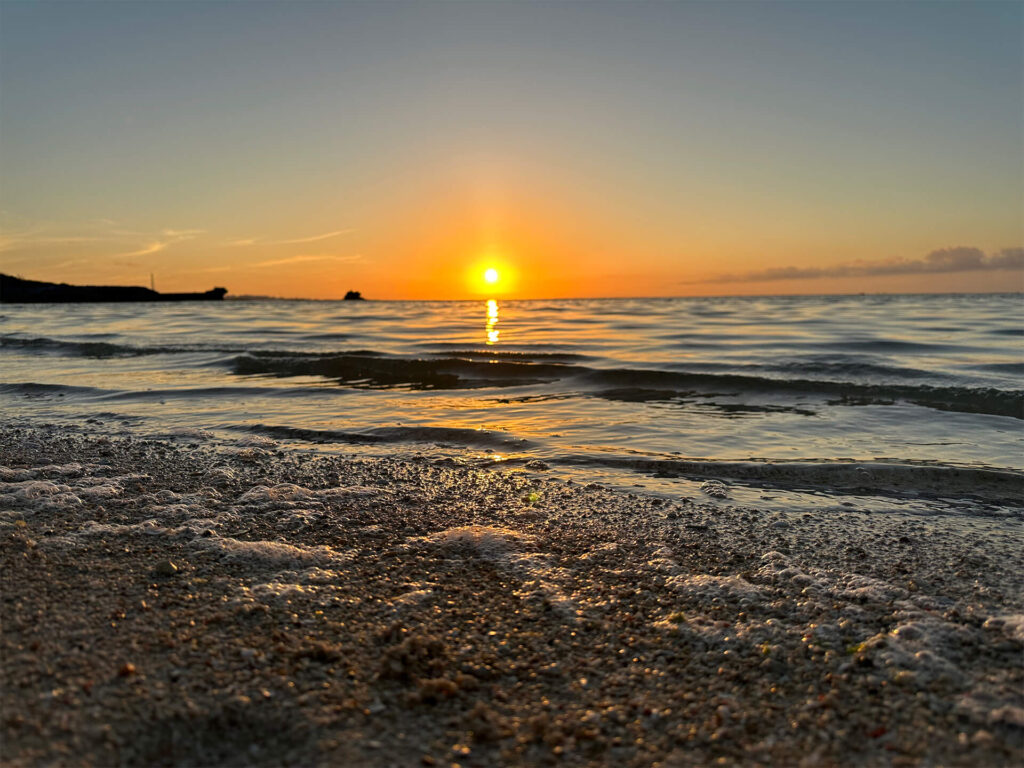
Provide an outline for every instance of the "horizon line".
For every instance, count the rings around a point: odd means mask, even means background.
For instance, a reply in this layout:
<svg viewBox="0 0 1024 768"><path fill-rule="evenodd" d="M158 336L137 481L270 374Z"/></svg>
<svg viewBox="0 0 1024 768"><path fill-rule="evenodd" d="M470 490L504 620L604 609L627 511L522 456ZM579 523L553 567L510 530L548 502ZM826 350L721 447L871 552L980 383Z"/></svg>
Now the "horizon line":
<svg viewBox="0 0 1024 768"><path fill-rule="evenodd" d="M524 301L581 301L604 300L660 300L734 298L759 298L881 296L965 296L1024 295L1024 289L996 291L948 291L888 292L882 291L835 293L777 293L755 294L722 294L655 296L566 296L505 298L498 296L483 296L476 298L447 299L443 298L385 298L377 299L363 297L362 301L381 302L458 302L503 301L513 302ZM245 294L233 296L229 294L225 297L225 301L347 301L343 297L338 298L291 297Z"/></svg>

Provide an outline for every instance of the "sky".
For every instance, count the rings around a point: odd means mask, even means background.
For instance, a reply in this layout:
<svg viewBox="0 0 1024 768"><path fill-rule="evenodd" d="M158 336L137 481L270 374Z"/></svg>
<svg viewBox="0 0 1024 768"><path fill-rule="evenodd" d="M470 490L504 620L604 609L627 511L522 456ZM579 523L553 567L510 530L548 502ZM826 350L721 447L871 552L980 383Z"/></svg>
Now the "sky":
<svg viewBox="0 0 1024 768"><path fill-rule="evenodd" d="M1014 2L379 2L36 2L0 0L0 270L32 279L78 283L148 285L152 273L158 291L203 290L220 284L234 293L335 299L351 288L380 299L431 299L1024 290L1024 3ZM498 270L497 283L483 280L485 269Z"/></svg>

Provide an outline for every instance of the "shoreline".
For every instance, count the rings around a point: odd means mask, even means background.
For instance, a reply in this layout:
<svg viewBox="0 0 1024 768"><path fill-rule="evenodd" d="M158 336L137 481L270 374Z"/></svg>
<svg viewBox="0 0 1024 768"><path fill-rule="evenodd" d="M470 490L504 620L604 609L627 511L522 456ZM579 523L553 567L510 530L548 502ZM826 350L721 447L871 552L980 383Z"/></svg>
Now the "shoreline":
<svg viewBox="0 0 1024 768"><path fill-rule="evenodd" d="M475 765L560 763L570 765L1010 765L1024 760L1024 602L1017 570L1023 539L1019 520L931 519L869 513L767 515L754 508L682 502L435 460L344 458L281 449L269 440L236 448L71 434L42 428L0 428L0 556L2 565L3 761L9 765Z"/></svg>

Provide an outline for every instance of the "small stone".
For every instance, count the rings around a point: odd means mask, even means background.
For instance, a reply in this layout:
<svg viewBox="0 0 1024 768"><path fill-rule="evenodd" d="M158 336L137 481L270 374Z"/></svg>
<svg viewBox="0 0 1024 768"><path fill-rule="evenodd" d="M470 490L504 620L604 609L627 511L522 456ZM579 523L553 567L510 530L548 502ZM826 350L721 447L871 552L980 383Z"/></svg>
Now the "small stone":
<svg viewBox="0 0 1024 768"><path fill-rule="evenodd" d="M163 560L156 565L153 571L156 575L167 577L175 575L179 570L177 565L170 560Z"/></svg>

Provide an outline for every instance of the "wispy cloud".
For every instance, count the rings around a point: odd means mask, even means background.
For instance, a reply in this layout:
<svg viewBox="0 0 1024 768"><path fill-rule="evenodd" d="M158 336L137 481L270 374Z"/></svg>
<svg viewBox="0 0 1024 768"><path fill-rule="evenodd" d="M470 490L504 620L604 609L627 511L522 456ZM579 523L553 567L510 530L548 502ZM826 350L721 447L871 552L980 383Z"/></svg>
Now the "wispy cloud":
<svg viewBox="0 0 1024 768"><path fill-rule="evenodd" d="M300 238L277 241L277 244L296 244L314 242L330 239L353 231L350 229L343 229L317 235Z"/></svg>
<svg viewBox="0 0 1024 768"><path fill-rule="evenodd" d="M227 245L239 247L260 245L258 246L302 244L321 241L333 238L353 232L353 229L343 229L310 236L296 238L276 240L270 240L263 238L246 238L229 241Z"/></svg>
<svg viewBox="0 0 1024 768"><path fill-rule="evenodd" d="M135 250L125 253L117 254L114 258L127 258L147 256L164 250L173 244L191 240L205 233L203 229L163 229L160 234L160 239L152 241Z"/></svg>
<svg viewBox="0 0 1024 768"><path fill-rule="evenodd" d="M169 243L167 242L156 241L144 246L137 250L129 252L118 254L116 258L127 258L144 256L159 252L165 249Z"/></svg>
<svg viewBox="0 0 1024 768"><path fill-rule="evenodd" d="M341 263L349 263L361 260L363 258L361 254L355 254L353 255L298 255L289 257L258 262L250 265L250 268L265 268L306 262L323 261L333 261Z"/></svg>
<svg viewBox="0 0 1024 768"><path fill-rule="evenodd" d="M849 262L825 267L804 267L788 266L717 275L683 282L687 284L747 282L764 282L784 280L923 274L953 273L958 272L1024 269L1024 248L1007 248L989 255L975 247L957 246L933 251L921 259L903 259Z"/></svg>
<svg viewBox="0 0 1024 768"><path fill-rule="evenodd" d="M205 233L203 229L181 229L167 228L157 231L146 232L123 228L116 221L109 219L95 219L85 223L73 224L61 224L54 222L34 222L8 215L0 223L0 252L29 252L61 246L110 243L112 249L128 249L110 255L114 258L140 257L158 252L175 243L193 239Z"/></svg>
<svg viewBox="0 0 1024 768"><path fill-rule="evenodd" d="M206 233L204 229L164 229L161 234L166 237L175 240L185 240L192 239Z"/></svg>

